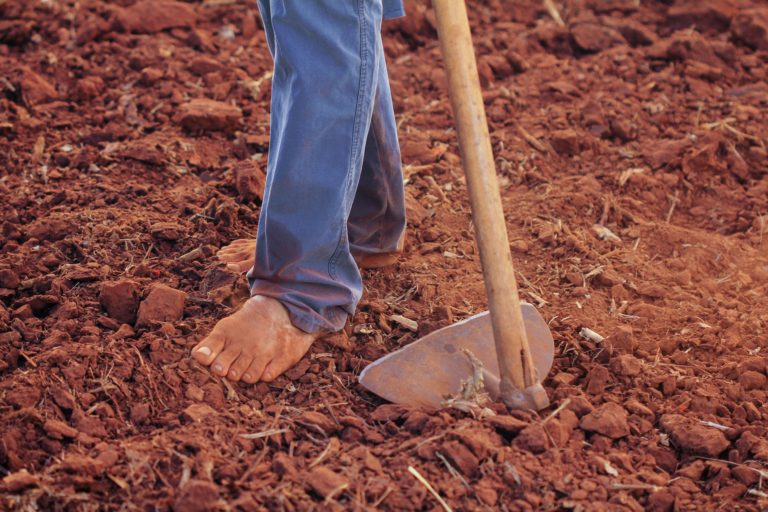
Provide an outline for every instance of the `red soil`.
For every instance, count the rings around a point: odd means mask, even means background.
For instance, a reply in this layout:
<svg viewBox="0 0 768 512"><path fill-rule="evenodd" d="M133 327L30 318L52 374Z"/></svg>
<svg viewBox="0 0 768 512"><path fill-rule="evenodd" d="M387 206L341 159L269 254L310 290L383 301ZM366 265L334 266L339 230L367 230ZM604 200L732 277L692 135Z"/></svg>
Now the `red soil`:
<svg viewBox="0 0 768 512"><path fill-rule="evenodd" d="M479 63L522 296L538 305L558 344L555 366L545 383L555 408L570 400L556 415L513 412L478 420L457 411L421 411L385 404L355 383L365 364L423 334L484 309L484 295L432 16L420 2L409 6L409 18L386 24L386 41L406 168L410 225L405 258L394 268L366 272L366 295L344 334L320 340L305 360L272 385L230 385L189 361L189 348L247 295L244 279L219 267L212 256L219 246L255 232L268 142L269 58L253 2L114 0L6 1L0 3L0 447L0 508L54 510L183 510L334 509L437 510L438 503L407 469L412 465L455 510L761 510L768 506L762 475L767 476L768 220L768 3L751 0L579 0L556 3L567 26L559 27L538 1L483 0L471 3ZM390 320L394 314L419 321L417 334ZM579 335L582 326L607 336L600 344Z"/></svg>

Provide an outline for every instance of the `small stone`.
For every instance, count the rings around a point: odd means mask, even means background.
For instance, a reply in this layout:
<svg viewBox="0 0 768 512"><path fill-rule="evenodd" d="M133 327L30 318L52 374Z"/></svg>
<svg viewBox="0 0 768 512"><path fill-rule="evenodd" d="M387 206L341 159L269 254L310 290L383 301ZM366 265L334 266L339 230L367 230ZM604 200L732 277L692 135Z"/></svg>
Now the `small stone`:
<svg viewBox="0 0 768 512"><path fill-rule="evenodd" d="M731 29L734 36L748 45L758 50L768 50L768 8L756 8L742 11L732 19Z"/></svg>
<svg viewBox="0 0 768 512"><path fill-rule="evenodd" d="M71 99L75 101L86 101L91 100L99 96L104 90L105 84L102 78L98 76L89 76L78 80L71 92Z"/></svg>
<svg viewBox="0 0 768 512"><path fill-rule="evenodd" d="M607 402L581 419L580 426L584 431L595 432L601 434L612 439L617 439L629 435L629 431L628 416L626 410L617 404L611 402Z"/></svg>
<svg viewBox="0 0 768 512"><path fill-rule="evenodd" d="M233 171L235 186L238 196L238 201L242 203L253 203L260 204L263 196L265 185L266 175L257 163L249 160L238 162Z"/></svg>
<svg viewBox="0 0 768 512"><path fill-rule="evenodd" d="M765 374L754 371L747 371L739 376L739 383L741 384L745 391L765 389L766 387L766 383L768 379Z"/></svg>
<svg viewBox="0 0 768 512"><path fill-rule="evenodd" d="M430 417L430 416L423 411L416 409L409 413L406 420L403 425L404 429L414 434L418 434L422 432Z"/></svg>
<svg viewBox="0 0 768 512"><path fill-rule="evenodd" d="M33 106L52 102L59 99L59 95L54 86L46 79L29 68L23 67L19 85L20 86L22 95L26 103Z"/></svg>
<svg viewBox="0 0 768 512"><path fill-rule="evenodd" d="M39 483L37 476L29 473L25 468L17 472L9 474L2 479L2 488L7 492L15 493L31 487L37 486Z"/></svg>
<svg viewBox="0 0 768 512"><path fill-rule="evenodd" d="M189 71L198 76L203 76L215 72L221 71L225 68L219 61L211 57L205 56L200 56L192 61L188 66Z"/></svg>
<svg viewBox="0 0 768 512"><path fill-rule="evenodd" d="M560 155L569 156L577 154L580 148L580 138L577 132L572 129L568 129L564 130L559 130L552 133L550 142L555 151Z"/></svg>
<svg viewBox="0 0 768 512"><path fill-rule="evenodd" d="M604 341L605 344L609 344L614 350L631 354L637 347L637 342L634 336L633 329L628 326L621 326L609 334Z"/></svg>
<svg viewBox="0 0 768 512"><path fill-rule="evenodd" d="M644 416L648 416L653 417L654 415L653 411L635 399L628 399L624 404L625 408L632 413L637 414Z"/></svg>
<svg viewBox="0 0 768 512"><path fill-rule="evenodd" d="M209 416L216 414L216 411L212 407L207 404L203 403L196 403L187 407L183 412L183 416L193 422L199 422Z"/></svg>
<svg viewBox="0 0 768 512"><path fill-rule="evenodd" d="M405 415L406 409L402 406L395 404L383 404L376 408L371 415L371 419L374 421L381 422L393 421L399 419Z"/></svg>
<svg viewBox="0 0 768 512"><path fill-rule="evenodd" d="M239 126L243 114L239 108L228 103L221 102L208 99L195 99L180 107L179 113L175 120L185 129L192 131L223 131L228 132L235 131Z"/></svg>
<svg viewBox="0 0 768 512"><path fill-rule="evenodd" d="M642 365L640 360L629 354L624 354L612 359L610 363L610 369L614 374L631 377L639 375L642 371Z"/></svg>
<svg viewBox="0 0 768 512"><path fill-rule="evenodd" d="M279 476L290 480L294 479L297 474L296 466L292 458L287 453L279 452L272 457L272 470Z"/></svg>
<svg viewBox="0 0 768 512"><path fill-rule="evenodd" d="M34 317L34 312L29 304L24 305L19 307L13 311L13 317L22 320L26 320L30 319Z"/></svg>
<svg viewBox="0 0 768 512"><path fill-rule="evenodd" d="M667 414L662 416L659 423L662 430L668 433L677 447L691 454L702 455L715 458L731 445L721 430L705 426L678 414Z"/></svg>
<svg viewBox="0 0 768 512"><path fill-rule="evenodd" d="M321 466L310 471L306 476L306 483L310 489L314 491L319 496L324 499L330 496L336 496L345 489L349 487L347 480L342 476L336 473L327 467Z"/></svg>
<svg viewBox="0 0 768 512"><path fill-rule="evenodd" d="M152 67L147 67L142 69L139 77L139 84L146 86L150 86L162 79L164 75L164 71L160 69Z"/></svg>
<svg viewBox="0 0 768 512"><path fill-rule="evenodd" d="M211 482L195 479L191 479L181 488L173 504L173 510L176 512L203 512L218 509L220 498L220 492L218 486Z"/></svg>
<svg viewBox="0 0 768 512"><path fill-rule="evenodd" d="M547 433L540 423L531 423L521 431L514 441L515 445L532 453L537 454L545 452L549 447L549 440Z"/></svg>
<svg viewBox="0 0 768 512"><path fill-rule="evenodd" d="M18 386L7 391L5 395L5 402L20 409L32 407L41 399L41 392L39 388L35 387L24 387Z"/></svg>
<svg viewBox="0 0 768 512"><path fill-rule="evenodd" d="M136 318L136 315L139 304L140 286L137 282L131 280L123 279L118 281L103 283L101 287L100 295L99 299L102 306L109 316L121 323L126 324L133 324Z"/></svg>
<svg viewBox="0 0 768 512"><path fill-rule="evenodd" d="M570 402L567 408L572 411L580 418L594 411L594 407L587 398L581 395L570 396Z"/></svg>
<svg viewBox="0 0 768 512"><path fill-rule="evenodd" d="M65 438L77 438L78 430L61 421L53 419L49 419L43 424L43 429L50 438L59 440Z"/></svg>
<svg viewBox="0 0 768 512"><path fill-rule="evenodd" d="M147 297L142 302L139 308L136 323L136 327L148 327L155 323L168 322L174 322L180 320L183 316L185 300L187 295L183 292L162 284L157 284L152 289Z"/></svg>
<svg viewBox="0 0 768 512"><path fill-rule="evenodd" d="M756 484L760 479L760 474L752 468L744 466L735 466L731 471L732 475L743 484L749 486Z"/></svg>
<svg viewBox="0 0 768 512"><path fill-rule="evenodd" d="M671 512L673 509L675 501L674 495L666 491L659 491L649 495L647 501L648 510L652 512Z"/></svg>
<svg viewBox="0 0 768 512"><path fill-rule="evenodd" d="M49 391L54 402L62 409L68 411L72 411L75 407L75 401L74 396L70 392L65 389L58 387L51 387Z"/></svg>
<svg viewBox="0 0 768 512"><path fill-rule="evenodd" d="M515 240L510 243L510 249L515 252L522 253L527 253L529 249L529 245L523 240Z"/></svg>
<svg viewBox="0 0 768 512"><path fill-rule="evenodd" d="M521 431L529 425L529 423L508 415L498 415L484 418L484 422L489 424L499 431L510 434L515 434Z"/></svg>
<svg viewBox="0 0 768 512"><path fill-rule="evenodd" d="M610 372L604 366L598 365L594 365L587 376L586 392L592 395L598 395L603 393L607 384L610 380Z"/></svg>
<svg viewBox="0 0 768 512"><path fill-rule="evenodd" d="M173 222L160 222L152 225L150 229L153 238L166 241L173 242L180 240L185 236L185 232L183 226Z"/></svg>
<svg viewBox="0 0 768 512"><path fill-rule="evenodd" d="M2 269L0 272L0 288L13 289L17 288L20 284L20 280L17 274L13 270L7 269Z"/></svg>
<svg viewBox="0 0 768 512"><path fill-rule="evenodd" d="M610 48L619 44L623 44L626 42L620 32L609 27L603 26L593 23L581 23L571 28L571 35L576 46L582 50L588 52L598 52Z"/></svg>
<svg viewBox="0 0 768 512"><path fill-rule="evenodd" d="M116 30L126 32L148 34L152 34L173 28L193 27L197 20L197 16L192 5L182 2L171 0L142 0L129 7L117 10L113 25Z"/></svg>
<svg viewBox="0 0 768 512"><path fill-rule="evenodd" d="M92 477L101 474L105 468L103 463L91 457L73 453L71 454L65 455L58 468L67 472L81 476L90 476Z"/></svg>
<svg viewBox="0 0 768 512"><path fill-rule="evenodd" d="M660 168L679 158L683 153L692 143L687 139L681 139L679 140L661 140L653 142L647 145L648 150L644 154L646 162L654 169Z"/></svg>
<svg viewBox="0 0 768 512"><path fill-rule="evenodd" d="M456 441L447 441L439 450L449 461L456 468L463 474L467 476L473 475L478 468L480 463L479 458L472 453L467 446L460 442Z"/></svg>
<svg viewBox="0 0 768 512"><path fill-rule="evenodd" d="M314 411L306 411L296 418L297 422L312 429L320 429L324 434L329 435L335 433L340 427L329 417L321 413Z"/></svg>
<svg viewBox="0 0 768 512"><path fill-rule="evenodd" d="M213 35L208 31L198 28L193 28L190 32L186 40L187 45L199 50L215 53L217 49Z"/></svg>
<svg viewBox="0 0 768 512"><path fill-rule="evenodd" d="M131 406L130 413L130 418L133 423L138 425L141 424L146 423L150 416L150 408L149 404L145 403L137 403Z"/></svg>

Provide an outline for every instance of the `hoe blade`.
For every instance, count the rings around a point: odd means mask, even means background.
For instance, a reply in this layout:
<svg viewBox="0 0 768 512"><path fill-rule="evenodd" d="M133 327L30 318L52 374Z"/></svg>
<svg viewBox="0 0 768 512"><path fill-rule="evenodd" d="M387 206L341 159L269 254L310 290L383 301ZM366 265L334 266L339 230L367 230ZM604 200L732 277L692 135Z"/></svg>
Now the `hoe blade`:
<svg viewBox="0 0 768 512"><path fill-rule="evenodd" d="M460 392L462 382L472 378L473 367L463 349L467 350L482 362L485 386L492 398L497 399L499 391L499 371L490 316L487 311L438 330L370 364L360 375L359 382L370 391L391 402L406 405L415 405L439 408L446 397L455 396ZM554 343L548 326L535 307L524 302L521 306L528 340L535 368L541 378L548 374L554 360Z"/></svg>

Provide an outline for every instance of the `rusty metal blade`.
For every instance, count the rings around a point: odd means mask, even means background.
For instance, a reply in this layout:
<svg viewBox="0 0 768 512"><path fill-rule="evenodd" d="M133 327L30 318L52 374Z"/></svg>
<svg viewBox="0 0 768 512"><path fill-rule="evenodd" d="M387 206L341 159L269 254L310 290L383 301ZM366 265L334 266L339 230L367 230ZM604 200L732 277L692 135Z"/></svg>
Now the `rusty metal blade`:
<svg viewBox="0 0 768 512"><path fill-rule="evenodd" d="M498 396L499 371L489 311L487 311L431 333L399 350L377 360L364 369L359 378L359 382L370 391L389 401L405 405L417 405L431 407L440 407L445 398L456 395L461 390L461 382L471 377L472 367L462 349L467 349L483 363L486 387L492 397ZM535 307L524 302L521 306L530 348L534 364L540 379L545 378L552 366L554 357L554 342L548 326Z"/></svg>

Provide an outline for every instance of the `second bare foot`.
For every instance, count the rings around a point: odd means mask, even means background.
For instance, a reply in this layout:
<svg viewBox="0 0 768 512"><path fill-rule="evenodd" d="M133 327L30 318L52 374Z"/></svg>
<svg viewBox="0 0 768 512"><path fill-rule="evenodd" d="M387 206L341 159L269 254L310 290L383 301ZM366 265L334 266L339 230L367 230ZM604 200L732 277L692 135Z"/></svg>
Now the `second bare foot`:
<svg viewBox="0 0 768 512"><path fill-rule="evenodd" d="M253 296L239 310L218 322L209 335L193 348L192 357L201 364L210 367L212 373L232 381L242 381L251 384L261 381L270 382L297 363L306 353L317 336L313 334L308 334L293 326L285 307L277 300L262 296Z"/></svg>

